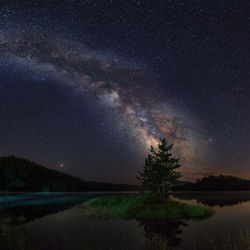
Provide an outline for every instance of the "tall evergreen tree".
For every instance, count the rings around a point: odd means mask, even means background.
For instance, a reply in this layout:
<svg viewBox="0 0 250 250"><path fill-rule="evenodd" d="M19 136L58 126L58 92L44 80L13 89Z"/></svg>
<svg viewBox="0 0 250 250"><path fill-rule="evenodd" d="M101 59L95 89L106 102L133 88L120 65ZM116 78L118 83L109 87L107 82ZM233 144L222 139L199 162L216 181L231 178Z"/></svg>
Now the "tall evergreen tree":
<svg viewBox="0 0 250 250"><path fill-rule="evenodd" d="M162 201L166 200L172 188L176 183L181 174L175 170L181 166L179 163L179 159L172 156L171 149L172 151L173 144L169 145L164 137L159 142L157 151L152 145L150 152L145 160L145 163L142 171L139 171L139 176L137 177L141 182L141 186L142 190L146 190L151 192L153 196Z"/></svg>

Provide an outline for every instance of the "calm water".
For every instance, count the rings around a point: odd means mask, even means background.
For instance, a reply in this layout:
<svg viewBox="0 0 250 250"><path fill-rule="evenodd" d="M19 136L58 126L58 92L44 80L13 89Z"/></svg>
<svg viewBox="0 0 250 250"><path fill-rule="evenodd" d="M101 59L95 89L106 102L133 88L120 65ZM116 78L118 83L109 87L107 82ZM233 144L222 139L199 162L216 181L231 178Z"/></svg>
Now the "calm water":
<svg viewBox="0 0 250 250"><path fill-rule="evenodd" d="M209 218L197 221L147 221L125 220L117 218L108 219L88 217L82 210L74 206L93 197L103 195L107 195L107 193L45 193L10 195L0 195L1 214L6 218L11 216L13 226L9 226L8 221L3 229L3 234L0 239L0 249L12 249L17 250L24 246L24 249L36 249L51 250L56 249L71 250L80 249L112 249L116 250L123 249L197 249L201 250L212 249L250 249L250 192L221 192L213 193L185 192L179 192L174 194L174 198L182 200L191 204L201 204L212 207L215 211L215 214ZM18 242L18 247L10 245L14 242ZM19 216L21 215L25 216L25 221Z"/></svg>

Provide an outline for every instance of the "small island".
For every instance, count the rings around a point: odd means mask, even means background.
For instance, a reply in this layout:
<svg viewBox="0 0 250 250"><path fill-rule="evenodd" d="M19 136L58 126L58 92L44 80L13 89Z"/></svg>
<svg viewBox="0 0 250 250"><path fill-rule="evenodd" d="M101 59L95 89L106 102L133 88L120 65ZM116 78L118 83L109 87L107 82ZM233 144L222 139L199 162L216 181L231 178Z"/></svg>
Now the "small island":
<svg viewBox="0 0 250 250"><path fill-rule="evenodd" d="M99 197L92 199L85 203L85 208L92 208L99 209L94 212L100 212L101 214L104 209L104 213L108 210L114 215L126 219L166 219L170 220L189 219L199 219L207 217L213 214L213 210L204 206L194 206L184 203L178 202L168 199L162 202L156 201L149 195L116 195L112 196Z"/></svg>
<svg viewBox="0 0 250 250"><path fill-rule="evenodd" d="M170 198L170 194L173 187L177 184L181 174L175 170L180 167L179 160L178 158L173 157L171 152L173 145L169 145L164 137L160 142L156 150L152 145L150 152L145 160L145 163L143 169L139 174L138 179L141 180L141 189L139 195L118 195L99 197L90 200L84 204L84 209L95 209L95 212L101 214L106 211L111 212L112 215L127 219L166 219L170 220L187 219L199 219L210 216L214 213L210 208L203 206L193 206L188 204L175 201Z"/></svg>

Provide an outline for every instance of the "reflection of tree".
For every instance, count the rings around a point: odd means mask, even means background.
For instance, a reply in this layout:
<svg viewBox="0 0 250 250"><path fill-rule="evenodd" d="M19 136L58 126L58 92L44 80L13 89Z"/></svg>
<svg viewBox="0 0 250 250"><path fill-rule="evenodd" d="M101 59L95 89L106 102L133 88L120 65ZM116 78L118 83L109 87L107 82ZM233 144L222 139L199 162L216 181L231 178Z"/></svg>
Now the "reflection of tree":
<svg viewBox="0 0 250 250"><path fill-rule="evenodd" d="M202 205L211 206L220 206L218 207L231 206L236 205L243 202L249 201L249 197L248 199L242 199L240 200L236 198L237 199L228 199L212 200L213 199L209 200L210 199L204 200L205 199L201 200L197 199L197 202L204 204Z"/></svg>
<svg viewBox="0 0 250 250"><path fill-rule="evenodd" d="M177 192L172 195L175 197L185 200L196 200L197 202L207 206L212 206L210 207L217 206L222 207L227 206L231 206L250 201L249 192L245 193L246 192L220 192L216 193L212 192L204 193L206 192L200 193L202 192L196 193L191 193L193 192L187 193L188 192L183 193L179 192Z"/></svg>
<svg viewBox="0 0 250 250"><path fill-rule="evenodd" d="M181 240L177 235L181 234L180 226L187 226L187 224L181 221L156 220L144 220L140 221L140 226L143 226L144 230L144 234L146 241L147 249L158 249L163 250L172 249L178 246Z"/></svg>

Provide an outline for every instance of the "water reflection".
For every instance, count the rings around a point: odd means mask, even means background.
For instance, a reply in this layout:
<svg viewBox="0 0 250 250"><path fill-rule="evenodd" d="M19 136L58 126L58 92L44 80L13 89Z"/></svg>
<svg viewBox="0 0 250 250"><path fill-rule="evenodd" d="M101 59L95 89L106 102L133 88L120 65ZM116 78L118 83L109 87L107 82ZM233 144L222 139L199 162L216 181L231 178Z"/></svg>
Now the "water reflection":
<svg viewBox="0 0 250 250"><path fill-rule="evenodd" d="M146 241L146 249L161 249L159 250L171 249L175 248L180 244L181 238L177 237L183 232L180 228L182 226L187 226L187 224L182 221L157 220L141 220L140 222L140 226L143 227L145 239Z"/></svg>
<svg viewBox="0 0 250 250"><path fill-rule="evenodd" d="M198 192L176 192L172 195L182 200L188 200L186 201L195 200L197 204L198 203L208 206L213 207L217 206L220 207L231 206L239 204L245 202L250 201L250 192Z"/></svg>
<svg viewBox="0 0 250 250"><path fill-rule="evenodd" d="M24 217L26 222L31 221L38 218L49 214L53 214L61 211L69 209L73 207L78 204L98 196L109 195L109 193L74 193L52 192L43 192L39 193L22 194L10 195L0 195L0 217L11 217L13 222L19 223L20 216Z"/></svg>
<svg viewBox="0 0 250 250"><path fill-rule="evenodd" d="M40 217L46 216L46 215L50 214L54 214L71 208L75 205L79 203L80 202L71 202L73 203L53 204L48 204L39 206L33 206L25 207L25 206L13 208L2 208L0 214L1 217L10 217L14 223L15 224L19 224L20 222L18 218L23 217L25 222L31 221Z"/></svg>
<svg viewBox="0 0 250 250"><path fill-rule="evenodd" d="M215 214L207 219L196 221L191 220L187 221L149 220L138 221L134 220L125 220L117 218L103 219L99 218L95 218L85 215L82 210L78 206L72 209L71 207L94 196L106 195L108 194L92 193L54 195L48 197L43 194L34 195L22 197L9 197L7 202L5 197L0 197L0 205L4 208L0 215L8 214L12 216L12 220L4 220L0 229L0 249L8 250L11 249L21 249L21 245L26 247L22 249L47 249L51 250L58 249L76 250L89 249L95 249L99 250L111 249L122 250L126 249L137 250L178 249L185 250L196 249L203 250L218 249L222 250L239 249L250 249L250 201L250 192L218 192L190 193L178 192L173 195L182 200L187 201L193 204L200 203L205 205L214 206ZM27 223L23 223L23 219L18 216L23 214Z"/></svg>

